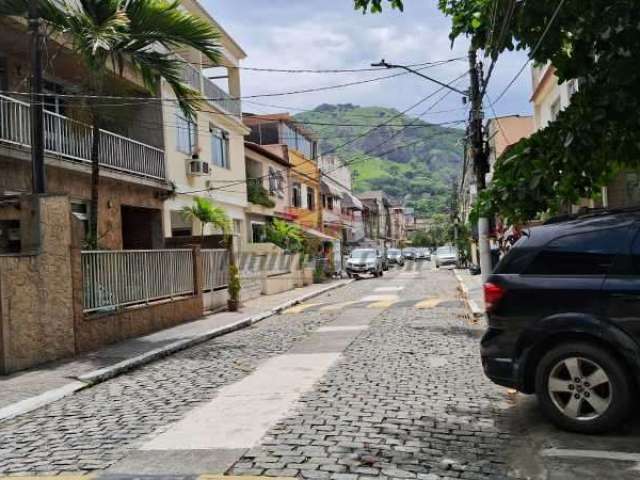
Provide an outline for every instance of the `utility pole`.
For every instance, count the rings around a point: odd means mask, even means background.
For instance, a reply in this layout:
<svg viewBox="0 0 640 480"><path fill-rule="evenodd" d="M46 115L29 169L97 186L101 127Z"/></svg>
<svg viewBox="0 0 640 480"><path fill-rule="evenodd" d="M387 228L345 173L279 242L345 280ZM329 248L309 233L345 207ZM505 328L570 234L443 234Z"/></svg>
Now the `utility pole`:
<svg viewBox="0 0 640 480"><path fill-rule="evenodd" d="M38 2L31 0L29 4L29 15L28 24L31 35L31 107L31 147L32 169L32 189L34 194L42 194L46 192L46 184L44 160L44 133L43 126L44 122L43 93L42 49L44 40L38 8Z"/></svg>
<svg viewBox="0 0 640 480"><path fill-rule="evenodd" d="M488 171L487 152L485 146L483 131L483 115L481 90L482 72L482 65L477 62L477 50L471 45L469 52L470 86L470 101L471 105L470 114L469 131L471 150L471 157L476 179L477 190L478 194L486 188L486 175ZM480 266L483 280L485 281L492 270L492 265L489 241L489 219L485 217L480 217L478 224Z"/></svg>

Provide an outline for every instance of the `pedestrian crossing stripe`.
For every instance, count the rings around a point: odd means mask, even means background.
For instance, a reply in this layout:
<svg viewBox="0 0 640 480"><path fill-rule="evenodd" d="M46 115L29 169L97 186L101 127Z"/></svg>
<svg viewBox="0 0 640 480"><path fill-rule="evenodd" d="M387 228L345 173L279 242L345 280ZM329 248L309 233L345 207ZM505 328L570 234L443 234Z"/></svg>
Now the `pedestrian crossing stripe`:
<svg viewBox="0 0 640 480"><path fill-rule="evenodd" d="M323 312L328 311L333 311L340 310L351 305L361 303L361 301L347 301L345 302L341 302L334 304L324 306L319 309L319 311Z"/></svg>
<svg viewBox="0 0 640 480"><path fill-rule="evenodd" d="M284 311L284 313L291 314L303 313L307 309L323 305L325 305L324 301L323 303L313 303L301 304L291 307Z"/></svg>
<svg viewBox="0 0 640 480"><path fill-rule="evenodd" d="M375 302L368 305L367 308L374 309L388 308L392 306L394 304L398 302L398 300L380 300L382 301Z"/></svg>

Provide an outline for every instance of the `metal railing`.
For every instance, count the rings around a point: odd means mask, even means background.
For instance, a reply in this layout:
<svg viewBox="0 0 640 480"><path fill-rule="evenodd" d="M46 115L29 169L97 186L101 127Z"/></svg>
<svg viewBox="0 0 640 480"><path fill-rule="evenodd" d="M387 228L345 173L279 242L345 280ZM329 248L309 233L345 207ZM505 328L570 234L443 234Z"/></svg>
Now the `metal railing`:
<svg viewBox="0 0 640 480"><path fill-rule="evenodd" d="M209 291L228 286L229 252L224 249L201 249L203 268L203 291Z"/></svg>
<svg viewBox="0 0 640 480"><path fill-rule="evenodd" d="M184 249L169 250L90 251L83 251L81 255L84 290L84 312L113 311L123 307L194 294L193 251Z"/></svg>
<svg viewBox="0 0 640 480"><path fill-rule="evenodd" d="M101 129L99 157L101 167L145 177L162 180L166 180L165 165L165 155L163 150L105 130ZM44 121L45 150L49 153L62 156L67 159L90 164L93 132L90 126L61 115L44 110ZM27 147L31 147L30 104L0 94L0 141Z"/></svg>
<svg viewBox="0 0 640 480"><path fill-rule="evenodd" d="M218 86L204 75L201 70L189 64L185 64L185 67L182 72L182 80L196 90L202 93L209 103L223 110L228 113L241 117L241 104L240 99L235 98Z"/></svg>

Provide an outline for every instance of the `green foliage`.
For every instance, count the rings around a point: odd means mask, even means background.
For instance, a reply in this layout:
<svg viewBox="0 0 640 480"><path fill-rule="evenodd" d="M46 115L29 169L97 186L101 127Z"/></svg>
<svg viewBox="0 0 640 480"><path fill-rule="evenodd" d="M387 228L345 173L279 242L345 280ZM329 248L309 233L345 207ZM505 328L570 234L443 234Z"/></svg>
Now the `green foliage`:
<svg viewBox="0 0 640 480"><path fill-rule="evenodd" d="M241 285L239 271L238 267L234 264L229 265L229 281L228 285L229 305L230 310L237 310L238 302L239 304Z"/></svg>
<svg viewBox="0 0 640 480"><path fill-rule="evenodd" d="M349 104L332 105L322 104L312 111L296 115L298 120L329 125L310 125L321 137L321 149L328 152L362 134L362 138L340 150L341 160L349 163L354 175L354 191L359 192L370 190L383 190L393 197L404 200L407 206L415 208L418 216L427 216L447 210L450 186L461 167L462 147L458 144L464 133L460 130L431 125L409 116L401 116L390 121L391 126L372 128L400 114L397 110L378 107L360 107ZM355 124L359 126L336 127L331 124ZM402 128L406 124L422 126Z"/></svg>
<svg viewBox="0 0 640 480"><path fill-rule="evenodd" d="M365 13L370 10L373 13L380 13L382 9L383 0L354 0L356 10L361 10ZM387 0L391 7L398 10L403 11L404 6L402 0Z"/></svg>
<svg viewBox="0 0 640 480"><path fill-rule="evenodd" d="M204 231L207 224L210 224L222 231L225 236L230 235L232 228L231 220L223 209L215 205L211 200L200 197L195 197L193 205L182 208L182 214L185 219L191 220L195 218L201 222L201 235L204 236Z"/></svg>
<svg viewBox="0 0 640 480"><path fill-rule="evenodd" d="M268 208L272 208L275 207L275 202L270 197L266 189L262 185L259 181L247 181L247 191L248 201L255 204L264 206Z"/></svg>
<svg viewBox="0 0 640 480"><path fill-rule="evenodd" d="M304 247L304 236L302 231L299 226L276 218L274 218L272 223L267 226L266 232L267 240L288 252L293 252L297 253L303 251Z"/></svg>
<svg viewBox="0 0 640 480"><path fill-rule="evenodd" d="M412 246L427 247L436 248L443 245L453 243L455 236L454 224L448 216L443 214L436 214L431 217L431 225L427 231L415 231L409 238Z"/></svg>

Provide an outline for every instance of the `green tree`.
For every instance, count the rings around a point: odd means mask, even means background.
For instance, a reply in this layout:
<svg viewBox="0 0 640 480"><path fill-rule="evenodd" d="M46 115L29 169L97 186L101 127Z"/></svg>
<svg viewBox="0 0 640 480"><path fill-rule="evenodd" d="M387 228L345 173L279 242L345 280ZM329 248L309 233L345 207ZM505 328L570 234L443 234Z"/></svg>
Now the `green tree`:
<svg viewBox="0 0 640 480"><path fill-rule="evenodd" d="M190 48L197 50L214 63L218 62L220 54L218 43L219 33L205 21L194 16L183 10L178 0L0 0L0 15L28 17L29 3L36 2L37 12L50 30L64 35L69 47L86 68L87 74L85 87L90 97L87 106L93 133L91 154L92 172L90 225L89 232L90 242L97 245L98 233L100 130L104 122L104 114L99 97L110 91L116 80L123 80L125 72L138 75L146 90L153 95L159 95L162 80L166 81L175 94L180 107L188 117L193 117L196 108L201 99L201 94L183 83L181 72L184 67L183 62L171 53L177 49Z"/></svg>
<svg viewBox="0 0 640 480"><path fill-rule="evenodd" d="M276 218L272 223L267 226L267 240L272 243L289 252L300 252L303 250L304 242L304 236L302 231L299 226Z"/></svg>
<svg viewBox="0 0 640 480"><path fill-rule="evenodd" d="M539 0L528 2L509 0L439 0L440 9L452 19L451 41L465 35L492 60L507 50L527 50L536 64L551 63L560 82L578 79L579 87L570 104L548 127L521 141L497 162L491 185L481 196L478 207L485 214L498 213L515 223L526 220L545 212L552 213L564 205L576 202L579 198L592 197L621 169L640 167L640 124L637 113L640 106L640 36L638 30L640 11L635 0L563 0ZM355 0L356 8L380 11L381 2L369 0Z"/></svg>
<svg viewBox="0 0 640 480"><path fill-rule="evenodd" d="M195 197L192 206L183 207L182 212L183 217L188 220L197 219L201 224L201 238L204 240L206 226L210 224L221 231L224 236L230 236L231 232L231 221L225 211L220 207L215 205L211 200L200 197Z"/></svg>

